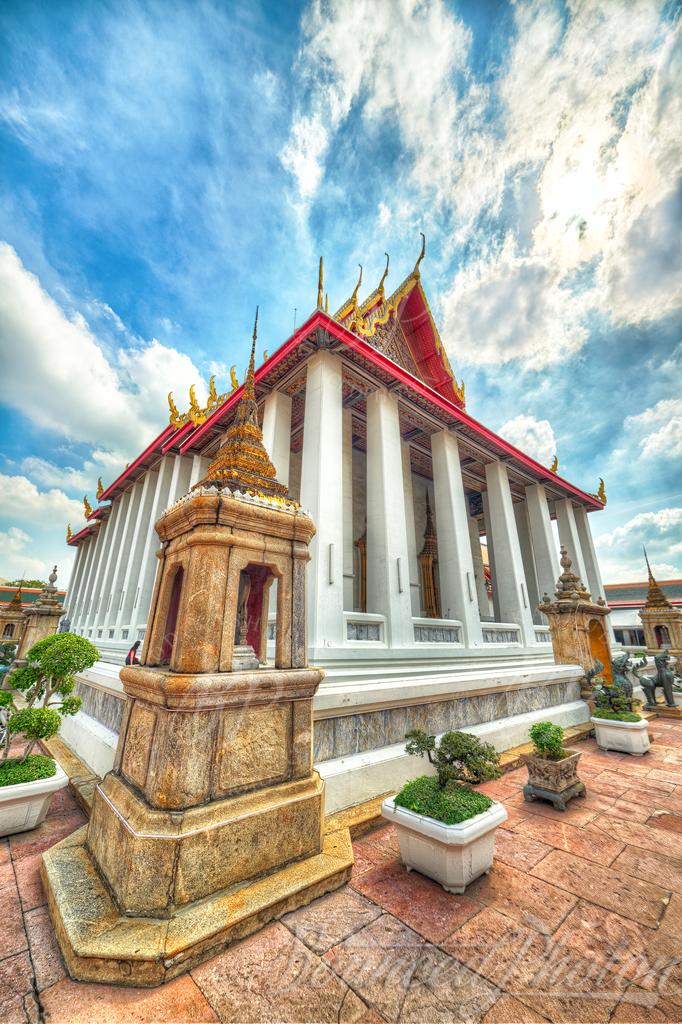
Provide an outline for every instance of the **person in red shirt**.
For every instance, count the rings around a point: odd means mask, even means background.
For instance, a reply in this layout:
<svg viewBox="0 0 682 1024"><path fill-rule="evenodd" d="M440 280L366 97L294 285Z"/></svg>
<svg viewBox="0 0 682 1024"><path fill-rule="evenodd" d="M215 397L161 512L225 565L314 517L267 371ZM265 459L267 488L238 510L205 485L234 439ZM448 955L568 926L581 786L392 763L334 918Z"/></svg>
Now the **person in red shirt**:
<svg viewBox="0 0 682 1024"><path fill-rule="evenodd" d="M137 653L141 643L138 639L132 646L129 651L125 659L125 665L136 665L141 664Z"/></svg>

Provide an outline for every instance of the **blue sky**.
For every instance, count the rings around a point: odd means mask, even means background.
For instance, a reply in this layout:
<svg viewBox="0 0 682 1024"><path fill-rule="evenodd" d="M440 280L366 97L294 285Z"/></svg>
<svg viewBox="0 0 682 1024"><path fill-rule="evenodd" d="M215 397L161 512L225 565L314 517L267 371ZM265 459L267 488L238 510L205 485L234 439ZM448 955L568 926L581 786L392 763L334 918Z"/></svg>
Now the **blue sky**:
<svg viewBox="0 0 682 1024"><path fill-rule="evenodd" d="M659 577L682 576L682 253L682 48L678 5L644 0L516 3L469 0L361 0L329 3L5 2L0 11L0 317L2 436L0 440L0 577L41 574L56 560L67 575L73 553L64 544L65 522L82 523L81 495L93 497L98 475L108 482L166 424L168 389L184 409L192 382L201 394L212 371L224 389L232 362L243 373L254 307L260 303L262 348L274 350L315 305L317 258L323 252L332 309L352 291L359 261L371 291L391 253L390 285L397 285L415 263L421 229L429 239L422 277L456 374L466 381L469 412L547 464L557 452L562 475L591 491L604 476L609 503L592 521L606 581L642 578L641 544L645 541Z"/></svg>

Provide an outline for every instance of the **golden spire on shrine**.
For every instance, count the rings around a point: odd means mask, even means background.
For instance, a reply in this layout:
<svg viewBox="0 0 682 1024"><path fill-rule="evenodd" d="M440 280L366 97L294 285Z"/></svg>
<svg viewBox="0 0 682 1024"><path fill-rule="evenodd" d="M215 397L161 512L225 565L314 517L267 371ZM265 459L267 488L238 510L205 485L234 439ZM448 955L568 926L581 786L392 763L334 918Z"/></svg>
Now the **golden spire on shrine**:
<svg viewBox="0 0 682 1024"><path fill-rule="evenodd" d="M555 454L549 470L553 473L557 473L559 464L558 456Z"/></svg>
<svg viewBox="0 0 682 1024"><path fill-rule="evenodd" d="M19 586L11 602L10 603L10 607L15 606L21 606L22 603L21 598L21 586Z"/></svg>
<svg viewBox="0 0 682 1024"><path fill-rule="evenodd" d="M425 255L425 246L426 242L424 233L420 232L422 240L422 245L420 253L414 268L412 272L412 276L419 276L419 272L420 265Z"/></svg>
<svg viewBox="0 0 682 1024"><path fill-rule="evenodd" d="M101 476L98 478L96 494L98 501L100 500L104 491L102 480Z"/></svg>
<svg viewBox="0 0 682 1024"><path fill-rule="evenodd" d="M93 509L91 505L88 500L87 496L84 495L83 500L84 510L84 514L86 519L92 515Z"/></svg>
<svg viewBox="0 0 682 1024"><path fill-rule="evenodd" d="M646 601L644 607L647 608L671 608L672 606L670 602L661 589L653 575L645 548L643 548L648 574L648 589Z"/></svg>
<svg viewBox="0 0 682 1024"><path fill-rule="evenodd" d="M318 280L317 303L317 308L322 310L323 300L324 283L323 264L323 257L320 255L319 261Z"/></svg>
<svg viewBox="0 0 682 1024"><path fill-rule="evenodd" d="M263 444L262 432L259 424L255 390L255 355L257 335L258 311L257 306L254 326L250 359L243 392L237 405L234 420L226 432L221 446L210 465L205 478L196 486L214 485L232 490L242 490L259 495L283 498L291 500L286 487L277 481L275 469Z"/></svg>

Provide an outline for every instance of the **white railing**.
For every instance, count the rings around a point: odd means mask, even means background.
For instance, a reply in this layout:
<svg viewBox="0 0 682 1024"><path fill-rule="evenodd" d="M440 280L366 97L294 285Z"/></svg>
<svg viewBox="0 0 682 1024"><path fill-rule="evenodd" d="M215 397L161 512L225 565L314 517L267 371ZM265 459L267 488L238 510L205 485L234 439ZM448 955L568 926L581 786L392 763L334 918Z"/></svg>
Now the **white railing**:
<svg viewBox="0 0 682 1024"><path fill-rule="evenodd" d="M425 644L453 644L462 645L462 623L456 620L413 617L414 639L416 643Z"/></svg>
<svg viewBox="0 0 682 1024"><path fill-rule="evenodd" d="M484 644L494 644L517 645L521 645L521 633L520 628L517 624L503 623L482 623L483 640Z"/></svg>

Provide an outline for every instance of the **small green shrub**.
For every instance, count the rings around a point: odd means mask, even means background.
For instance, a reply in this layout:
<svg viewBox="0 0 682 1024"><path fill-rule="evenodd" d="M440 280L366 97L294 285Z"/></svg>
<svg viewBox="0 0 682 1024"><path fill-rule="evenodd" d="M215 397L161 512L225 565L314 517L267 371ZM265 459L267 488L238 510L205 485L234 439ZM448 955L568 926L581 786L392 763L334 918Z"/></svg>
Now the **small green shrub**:
<svg viewBox="0 0 682 1024"><path fill-rule="evenodd" d="M467 786L451 784L445 789L440 786L436 776L423 776L407 783L395 798L395 804L448 825L465 821L489 809L493 801L483 793L476 792Z"/></svg>
<svg viewBox="0 0 682 1024"><path fill-rule="evenodd" d="M529 731L536 755L552 760L559 760L568 755L563 746L564 731L561 726L548 722L539 722L532 726Z"/></svg>
<svg viewBox="0 0 682 1024"><path fill-rule="evenodd" d="M474 784L498 778L502 774L499 765L499 755L491 744L481 742L477 737L467 733L453 731L444 734L437 745L435 737L421 730L412 730L406 734L407 744L405 749L408 754L422 756L426 755L430 763L436 768L438 784L442 789L454 782L462 782Z"/></svg>
<svg viewBox="0 0 682 1024"><path fill-rule="evenodd" d="M596 709L595 707L594 717L600 719L621 721L628 722L637 722L642 720L642 716L634 712L625 711L621 712L612 711L608 709Z"/></svg>
<svg viewBox="0 0 682 1024"><path fill-rule="evenodd" d="M0 787L8 786L53 777L56 773L56 765L53 759L44 755L32 755L24 760L13 758L0 762Z"/></svg>
<svg viewBox="0 0 682 1024"><path fill-rule="evenodd" d="M616 683L609 684L601 677L597 677L592 681L596 684L592 691L595 707L601 717L602 711L610 711L617 714L632 713L636 702L631 695L628 695L622 687Z"/></svg>

